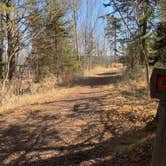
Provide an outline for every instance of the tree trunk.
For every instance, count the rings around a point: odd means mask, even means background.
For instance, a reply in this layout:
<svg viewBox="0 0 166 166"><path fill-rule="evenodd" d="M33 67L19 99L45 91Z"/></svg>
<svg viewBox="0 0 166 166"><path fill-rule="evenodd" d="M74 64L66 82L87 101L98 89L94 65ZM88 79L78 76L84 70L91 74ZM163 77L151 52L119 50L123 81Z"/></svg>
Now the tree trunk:
<svg viewBox="0 0 166 166"><path fill-rule="evenodd" d="M73 13L74 25L74 29L75 33L74 31L75 35L75 44L77 56L77 58L80 62L79 48L78 41L78 36L77 23L77 3L76 5L73 1Z"/></svg>
<svg viewBox="0 0 166 166"><path fill-rule="evenodd" d="M144 17L143 22L139 23L141 24L140 28L141 34L141 39L142 37L141 41L143 48L144 49L140 51L140 64L143 65L146 63L144 59L145 59L144 56L143 50L146 51L146 41L145 36L147 32L147 27L148 23L147 16L146 16L148 12L149 4L149 0L147 0L143 3L145 3L144 8L144 15L145 19Z"/></svg>
<svg viewBox="0 0 166 166"><path fill-rule="evenodd" d="M15 70L15 59L14 50L14 46L13 31L12 33L13 27L12 27L13 25L12 24L11 13L7 13L6 16L7 32L7 39L8 43L7 54L9 60L10 58L9 65L9 69L8 73L9 71L8 77L7 79L11 80L13 76L13 74ZM11 7L11 0L9 0L6 4L7 7Z"/></svg>
<svg viewBox="0 0 166 166"><path fill-rule="evenodd" d="M4 78L3 77L3 38L0 32L0 79Z"/></svg>
<svg viewBox="0 0 166 166"><path fill-rule="evenodd" d="M7 33L8 37L7 35L8 41L8 47L7 51L8 59L12 58L11 59L9 62L9 67L10 65L8 78L10 81L13 77L13 76L15 69L16 65L15 67L15 56L13 50L14 52L13 48L14 50L13 45L13 40L12 35L10 31L10 29Z"/></svg>
<svg viewBox="0 0 166 166"><path fill-rule="evenodd" d="M3 77L3 38L4 40L3 36L4 38L3 33L3 27L2 14L0 14L0 79L4 78Z"/></svg>
<svg viewBox="0 0 166 166"><path fill-rule="evenodd" d="M118 21L114 20L115 27L113 28L115 28L114 31L114 63L116 61L117 53L117 22Z"/></svg>
<svg viewBox="0 0 166 166"><path fill-rule="evenodd" d="M4 78L3 77L3 63L2 59L3 53L3 48L1 40L0 43L0 79Z"/></svg>
<svg viewBox="0 0 166 166"><path fill-rule="evenodd" d="M145 52L146 50L146 42L145 38L142 38L141 41L143 49L142 51L141 49L140 52L140 65L144 65L145 64L145 60L143 51L144 50ZM146 35L147 31L147 20L145 20L143 24L142 30L143 28L142 32L141 37L144 37Z"/></svg>

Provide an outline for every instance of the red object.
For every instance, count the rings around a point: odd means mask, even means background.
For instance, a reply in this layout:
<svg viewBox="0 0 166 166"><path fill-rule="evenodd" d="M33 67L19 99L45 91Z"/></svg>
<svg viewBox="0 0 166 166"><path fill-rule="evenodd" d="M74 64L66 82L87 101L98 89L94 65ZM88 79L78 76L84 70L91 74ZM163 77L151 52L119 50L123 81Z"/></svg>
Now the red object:
<svg viewBox="0 0 166 166"><path fill-rule="evenodd" d="M165 82L165 84L162 84L162 81L165 81L166 82L166 78L166 77L158 77L157 82L157 89L160 90L166 90L166 84Z"/></svg>

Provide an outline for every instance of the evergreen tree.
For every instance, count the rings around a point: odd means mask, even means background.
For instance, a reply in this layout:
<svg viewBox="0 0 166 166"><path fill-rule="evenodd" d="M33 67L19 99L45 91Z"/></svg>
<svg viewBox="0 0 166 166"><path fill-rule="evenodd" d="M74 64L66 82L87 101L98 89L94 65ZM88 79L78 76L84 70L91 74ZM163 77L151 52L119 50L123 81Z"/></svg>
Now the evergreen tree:
<svg viewBox="0 0 166 166"><path fill-rule="evenodd" d="M166 63L166 18L165 20L166 12L166 0L160 0L158 4L158 10L159 8L158 16L159 22L157 26L156 27L154 35L152 39L153 41L151 45L153 52L153 53L150 57L150 63L153 65L157 62L164 64Z"/></svg>
<svg viewBox="0 0 166 166"><path fill-rule="evenodd" d="M45 8L44 13L34 6L34 7L31 12L33 13L37 13L38 16L34 21L33 16L30 20L30 25L33 32L39 30L39 28L43 27L42 31L38 36L32 43L32 47L33 51L37 57L36 60L37 62L33 65L38 68L38 73L40 78L47 75L49 73L55 74L57 78L60 78L66 72L77 68L78 66L77 56L76 52L77 51L72 49L71 34L71 29L72 29L70 21L66 21L65 18L65 14L66 16L67 9L60 6L61 2L60 4L58 1L44 1L46 2L43 7ZM38 65L35 64L37 63ZM77 66L76 68L74 67ZM68 70L65 69L67 68Z"/></svg>

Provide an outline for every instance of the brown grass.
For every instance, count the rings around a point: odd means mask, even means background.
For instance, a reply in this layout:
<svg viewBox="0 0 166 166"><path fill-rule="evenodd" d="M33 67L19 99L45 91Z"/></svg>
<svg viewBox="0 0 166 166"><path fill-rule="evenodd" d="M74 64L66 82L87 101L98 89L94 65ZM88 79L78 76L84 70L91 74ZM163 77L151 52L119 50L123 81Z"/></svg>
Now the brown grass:
<svg viewBox="0 0 166 166"><path fill-rule="evenodd" d="M14 88L15 90L15 85L11 86L6 94L3 99L0 108L0 112L2 112L9 109L13 109L22 106L31 105L31 104L46 102L56 98L62 98L73 93L80 90L82 85L77 85L73 87L59 87L55 77L51 76L42 81L42 82L34 84L35 83L31 84L31 90L32 94L28 94L17 96L13 94ZM110 68L106 68L99 66L90 71L84 71L83 76L84 74L84 77L94 76L96 73L100 73L109 72L110 70ZM124 70L124 67L120 64L114 64L114 67L111 68L111 71L115 72ZM80 76L81 77L80 75L78 78L78 80Z"/></svg>

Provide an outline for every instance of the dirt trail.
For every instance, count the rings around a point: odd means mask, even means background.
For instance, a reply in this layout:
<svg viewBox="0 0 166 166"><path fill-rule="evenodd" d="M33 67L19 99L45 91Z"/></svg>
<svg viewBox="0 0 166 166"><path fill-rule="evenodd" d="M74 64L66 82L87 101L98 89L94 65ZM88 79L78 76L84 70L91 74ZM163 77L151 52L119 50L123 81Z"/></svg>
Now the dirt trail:
<svg viewBox="0 0 166 166"><path fill-rule="evenodd" d="M156 108L156 103L146 100L146 95L144 87L128 86L126 82L124 81L122 73L116 72L111 72L109 73L100 73L92 77L88 77L80 84L82 88L77 91L73 94L66 96L62 99L44 103L31 105L13 110L7 113L0 114L0 165L28 166L58 166L81 165L85 166L94 165L123 166L134 165L138 166L138 162L142 162L141 165L148 165L150 159L149 152L145 157L140 156L142 147L130 155L130 151L139 146L141 141L147 141L146 148L145 153L151 151L151 145L149 142L153 137L151 133L145 131L146 122L152 117L151 108ZM123 154L125 150L125 155Z"/></svg>

